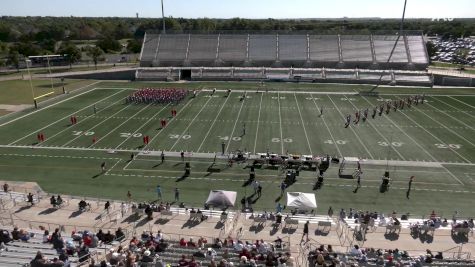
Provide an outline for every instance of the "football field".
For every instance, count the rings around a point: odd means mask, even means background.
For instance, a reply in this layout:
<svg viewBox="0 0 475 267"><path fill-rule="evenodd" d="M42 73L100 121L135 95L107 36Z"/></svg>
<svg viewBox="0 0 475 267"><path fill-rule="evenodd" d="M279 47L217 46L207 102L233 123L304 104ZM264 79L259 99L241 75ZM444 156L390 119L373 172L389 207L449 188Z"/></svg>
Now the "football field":
<svg viewBox="0 0 475 267"><path fill-rule="evenodd" d="M362 188L355 190L355 181L338 178L338 164L332 164L326 175L324 186L316 192L319 213L325 213L329 205L335 209L351 207L364 210L375 210L386 213L395 210L423 215L435 210L449 217L455 209L467 216L474 216L475 192L475 91L468 89L412 88L379 88L375 97L357 93L372 87L359 86L271 84L261 87L257 84L233 83L151 84L155 88L168 87L199 88L200 92L193 98L191 92L185 100L175 105L126 104L124 98L136 90L147 85L138 83L99 83L30 113L12 115L0 120L0 179L28 181L37 181L46 191L109 198L125 198L125 192L130 189L138 200L154 199L154 186L160 184L171 202L174 187L180 188L183 202L202 205L210 189L225 189L239 191L238 199L253 192L253 188L241 186L250 172L245 165L228 166L221 158L213 165L214 154L221 155L223 147L226 155L240 151L252 153L267 153L360 158L363 166ZM264 185L263 196L255 202L255 208L272 210L279 198L282 173L264 165L255 176ZM398 100L422 93L426 94L424 103L371 118L372 108L388 101ZM316 175L315 171L303 171L288 191L312 192ZM345 116L368 108L370 116L367 120L344 128ZM387 169L393 181L388 192L379 193L380 177ZM176 154L185 151L185 160L190 162L192 171L190 177L183 177L184 164ZM408 180L411 175L416 176L410 196L406 196ZM106 162L108 171L100 175L99 168L101 162ZM37 133L41 133L46 137L43 142L38 143ZM78 123L71 126L70 116L76 116ZM168 121L166 128L159 127L162 118ZM143 136L151 137L148 146L143 143ZM159 155L163 151L167 158L162 164ZM179 112L176 117L171 116L172 108ZM233 88L228 97L227 88ZM214 86L218 90L212 95ZM130 160L132 152L136 158Z"/></svg>

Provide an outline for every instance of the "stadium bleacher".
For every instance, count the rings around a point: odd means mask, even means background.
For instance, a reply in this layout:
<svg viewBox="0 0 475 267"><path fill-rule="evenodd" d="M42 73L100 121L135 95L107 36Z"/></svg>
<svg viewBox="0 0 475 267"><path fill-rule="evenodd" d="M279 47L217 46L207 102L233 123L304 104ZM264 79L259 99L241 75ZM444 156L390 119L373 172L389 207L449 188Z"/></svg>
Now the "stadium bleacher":
<svg viewBox="0 0 475 267"><path fill-rule="evenodd" d="M376 62L381 69L413 69L422 70L429 66L422 35L409 35L400 37L390 62L386 63L396 40L397 35L307 35L299 34L295 35L283 34L241 34L237 35L227 34L154 34L150 33L145 36L141 58L141 67L179 66L216 67L221 66L288 67L373 68Z"/></svg>

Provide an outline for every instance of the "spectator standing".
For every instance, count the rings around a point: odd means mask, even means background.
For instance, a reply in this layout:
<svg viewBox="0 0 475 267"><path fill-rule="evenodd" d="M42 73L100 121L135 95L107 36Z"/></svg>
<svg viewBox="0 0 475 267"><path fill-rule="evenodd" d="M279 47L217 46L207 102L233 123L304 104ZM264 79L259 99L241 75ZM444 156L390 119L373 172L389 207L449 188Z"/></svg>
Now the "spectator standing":
<svg viewBox="0 0 475 267"><path fill-rule="evenodd" d="M175 201L179 201L179 189L177 188L175 188Z"/></svg>
<svg viewBox="0 0 475 267"><path fill-rule="evenodd" d="M9 185L5 182L3 186L3 191L6 193L8 193L9 189Z"/></svg>
<svg viewBox="0 0 475 267"><path fill-rule="evenodd" d="M310 241L309 240L308 233L309 235L309 221L308 221L304 224L304 228L302 237L301 242L302 242L304 237L306 236L306 242Z"/></svg>
<svg viewBox="0 0 475 267"><path fill-rule="evenodd" d="M161 186L159 185L157 185L156 189L157 195L157 199L160 200L162 199L162 193Z"/></svg>

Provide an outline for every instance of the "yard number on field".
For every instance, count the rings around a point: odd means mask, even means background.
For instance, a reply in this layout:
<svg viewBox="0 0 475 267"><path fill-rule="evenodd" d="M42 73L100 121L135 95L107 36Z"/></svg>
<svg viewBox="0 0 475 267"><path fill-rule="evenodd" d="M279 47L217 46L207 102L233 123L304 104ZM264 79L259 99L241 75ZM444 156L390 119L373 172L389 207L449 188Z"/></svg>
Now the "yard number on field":
<svg viewBox="0 0 475 267"><path fill-rule="evenodd" d="M461 147L461 145L459 144L435 144L436 147L441 149L445 149L449 148L454 149L460 149Z"/></svg>
<svg viewBox="0 0 475 267"><path fill-rule="evenodd" d="M230 139L229 136L218 136L218 138L224 141L228 141ZM231 140L236 141L241 141L242 138L237 136L236 137L232 137Z"/></svg>
<svg viewBox="0 0 475 267"><path fill-rule="evenodd" d="M124 138L128 138L133 137L138 138L142 137L142 134L140 133L120 133L120 137Z"/></svg>
<svg viewBox="0 0 475 267"><path fill-rule="evenodd" d="M403 144L403 142L393 142L389 143L384 141L380 141L379 140L378 145L388 147L386 146L390 146L390 145L394 147L401 147Z"/></svg>
<svg viewBox="0 0 475 267"><path fill-rule="evenodd" d="M178 134L171 134L170 133L169 138L174 139L179 139L180 137L180 135ZM181 139L187 140L191 138L191 135L183 135L182 134Z"/></svg>
<svg viewBox="0 0 475 267"><path fill-rule="evenodd" d="M343 145L347 143L347 141L345 140L335 140L335 142L332 140L328 140L324 141L324 143L329 144L335 144L335 143L339 145Z"/></svg>
<svg viewBox="0 0 475 267"><path fill-rule="evenodd" d="M283 142L289 143L293 142L293 139L289 138L284 138L283 140L282 138ZM280 138L272 138L271 141L276 143L281 142L281 140Z"/></svg>
<svg viewBox="0 0 475 267"><path fill-rule="evenodd" d="M87 136L91 136L94 135L94 132L90 131L73 131L73 135L78 136L83 135Z"/></svg>

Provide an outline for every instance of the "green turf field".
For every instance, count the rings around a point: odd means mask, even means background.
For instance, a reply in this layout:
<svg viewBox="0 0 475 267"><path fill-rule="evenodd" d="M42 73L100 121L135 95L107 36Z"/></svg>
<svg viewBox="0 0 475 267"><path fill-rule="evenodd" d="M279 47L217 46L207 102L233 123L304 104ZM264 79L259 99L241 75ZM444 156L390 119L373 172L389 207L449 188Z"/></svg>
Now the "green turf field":
<svg viewBox="0 0 475 267"><path fill-rule="evenodd" d="M223 142L226 154L241 150L252 154L266 152L306 155L331 155L337 157L360 157L363 163L362 187L354 193L356 181L338 178L338 165L332 165L327 173L324 187L316 192L319 213L325 213L329 205L336 209L351 207L364 210L375 210L386 213L394 210L422 215L434 210L449 217L455 209L465 216L474 216L473 207L475 203L475 125L475 92L469 89L413 88L378 88L378 96L361 96L356 93L372 88L365 86L270 83L263 87L255 83L209 83L150 84L140 83L100 83L75 93L35 112L17 114L0 119L0 179L36 181L47 191L110 198L125 198L129 189L137 200L155 199L154 187L159 184L164 188L165 198L172 201L174 187L180 188L182 201L202 206L210 189L238 190L238 199L253 192L253 188L241 186L248 177L249 170L245 164L229 167L222 158L211 168L214 153L220 153ZM124 98L134 90L145 86L219 89L214 95L204 90L195 98L190 97L177 105L126 105ZM381 115L344 129L344 116L361 109L370 108L387 100L395 100L408 95L426 93L426 103ZM263 196L256 201L254 208L272 210L279 199L282 173L268 166L257 169L257 178L263 185ZM311 192L317 174L313 171L303 171L288 191ZM184 166L179 157L168 157L174 152L185 151L186 161L191 161L192 171L190 177L182 177ZM379 193L380 177L388 169L393 182L387 193ZM417 176L408 200L405 196L410 175ZM37 132L45 133L46 141L37 145ZM101 175L99 165L105 160L109 170ZM143 135L149 135L152 142L148 146L143 145ZM159 150L167 154L165 163L160 164ZM69 119L74 114L79 122L71 127ZM161 118L169 120L166 128L160 129ZM178 110L178 117L171 117L171 108ZM130 153L140 153L131 162ZM234 89L227 98L226 88ZM319 116L319 109L323 107L323 116ZM239 101L242 94L246 96L244 101ZM92 110L95 104L97 113Z"/></svg>

